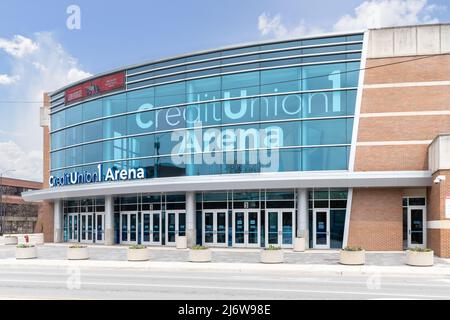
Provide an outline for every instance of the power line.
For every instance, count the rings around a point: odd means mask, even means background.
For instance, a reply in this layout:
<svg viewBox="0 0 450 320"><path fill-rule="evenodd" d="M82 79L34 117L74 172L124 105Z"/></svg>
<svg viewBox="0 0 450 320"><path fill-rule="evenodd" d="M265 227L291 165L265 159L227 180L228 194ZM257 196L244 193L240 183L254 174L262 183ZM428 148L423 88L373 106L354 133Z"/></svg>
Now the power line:
<svg viewBox="0 0 450 320"><path fill-rule="evenodd" d="M361 68L350 70L338 72L334 74L345 74L380 68L395 65L412 62L425 59L432 58L438 56L449 55L449 52L444 53L429 55L402 61L398 61L390 63L382 64L369 67ZM280 81L265 83L264 85L246 86L235 87L227 88L227 90L233 90L263 86L293 82L326 77L330 74L322 74L324 75L313 76L300 78L292 80L288 80ZM23 103L28 104L42 104L42 101L36 101L4 100L0 100L0 103L12 103L19 104ZM205 93L216 92L219 90L209 90L205 91L194 92L196 94L200 94ZM177 96L186 95L186 93L178 95L162 95L157 97L172 97ZM284 66L279 68L281 69L289 68L288 66ZM131 98L137 100L142 98ZM115 100L121 100L120 98ZM345 61L341 63L346 63ZM201 103L201 101L198 102Z"/></svg>

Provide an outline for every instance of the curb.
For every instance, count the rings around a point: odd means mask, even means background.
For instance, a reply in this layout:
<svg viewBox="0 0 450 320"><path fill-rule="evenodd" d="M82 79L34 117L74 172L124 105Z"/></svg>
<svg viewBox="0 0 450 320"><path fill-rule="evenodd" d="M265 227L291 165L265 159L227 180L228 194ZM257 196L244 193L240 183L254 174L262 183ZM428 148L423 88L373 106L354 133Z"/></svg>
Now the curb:
<svg viewBox="0 0 450 320"><path fill-rule="evenodd" d="M65 267L123 269L131 269L167 271L221 271L251 273L258 272L283 273L288 272L300 275L309 274L314 274L363 275L383 274L388 275L409 275L424 276L439 275L450 276L450 267L446 266L421 267L403 266L366 266L323 265L313 264L306 265L290 264L269 264L247 263L219 263L163 262L150 261L140 262L118 261L84 260L47 260L33 259L29 260L1 259L0 266L7 267Z"/></svg>

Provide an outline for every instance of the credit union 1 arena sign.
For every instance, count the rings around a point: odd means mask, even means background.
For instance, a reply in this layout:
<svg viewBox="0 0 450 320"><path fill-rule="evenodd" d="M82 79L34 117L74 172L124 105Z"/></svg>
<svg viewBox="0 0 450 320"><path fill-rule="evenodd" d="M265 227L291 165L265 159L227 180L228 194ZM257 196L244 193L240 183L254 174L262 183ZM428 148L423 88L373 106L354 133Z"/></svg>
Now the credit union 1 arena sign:
<svg viewBox="0 0 450 320"><path fill-rule="evenodd" d="M60 176L50 176L49 181L50 187L54 187L70 185L93 183L102 182L117 181L121 181L139 179L145 179L145 172L143 168L132 168L128 169L116 170L109 167L105 175L102 174L102 164L98 164L96 172L89 172L85 171L79 172L73 172L65 173Z"/></svg>

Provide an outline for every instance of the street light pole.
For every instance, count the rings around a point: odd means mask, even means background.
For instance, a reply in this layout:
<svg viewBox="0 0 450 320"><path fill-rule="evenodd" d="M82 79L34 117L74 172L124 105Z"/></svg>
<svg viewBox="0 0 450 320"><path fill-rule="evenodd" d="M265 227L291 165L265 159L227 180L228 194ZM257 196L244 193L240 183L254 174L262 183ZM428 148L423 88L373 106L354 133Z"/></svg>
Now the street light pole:
<svg viewBox="0 0 450 320"><path fill-rule="evenodd" d="M16 171L13 169L9 169L11 170L6 170L2 172L0 172L0 234L2 234L3 236L4 230L4 222L5 218L3 204L3 175L9 172L11 172Z"/></svg>

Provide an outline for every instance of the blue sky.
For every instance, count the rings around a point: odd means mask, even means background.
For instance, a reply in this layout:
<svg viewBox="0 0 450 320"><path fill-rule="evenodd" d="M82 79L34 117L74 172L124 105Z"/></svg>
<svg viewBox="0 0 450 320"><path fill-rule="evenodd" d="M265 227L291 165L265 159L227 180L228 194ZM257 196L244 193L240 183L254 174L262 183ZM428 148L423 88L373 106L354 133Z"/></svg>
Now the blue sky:
<svg viewBox="0 0 450 320"><path fill-rule="evenodd" d="M17 171L11 175L23 178L40 179L42 172L42 134L39 125L39 109L42 92L54 90L63 85L87 76L119 67L174 55L235 44L274 38L293 37L322 32L345 31L362 28L422 23L450 22L450 5L447 0L314 0L175 0L155 1L133 0L122 1L92 0L39 0L0 0L0 171L14 167ZM73 4L78 5L81 11L81 30L70 30L66 27L67 7Z"/></svg>

